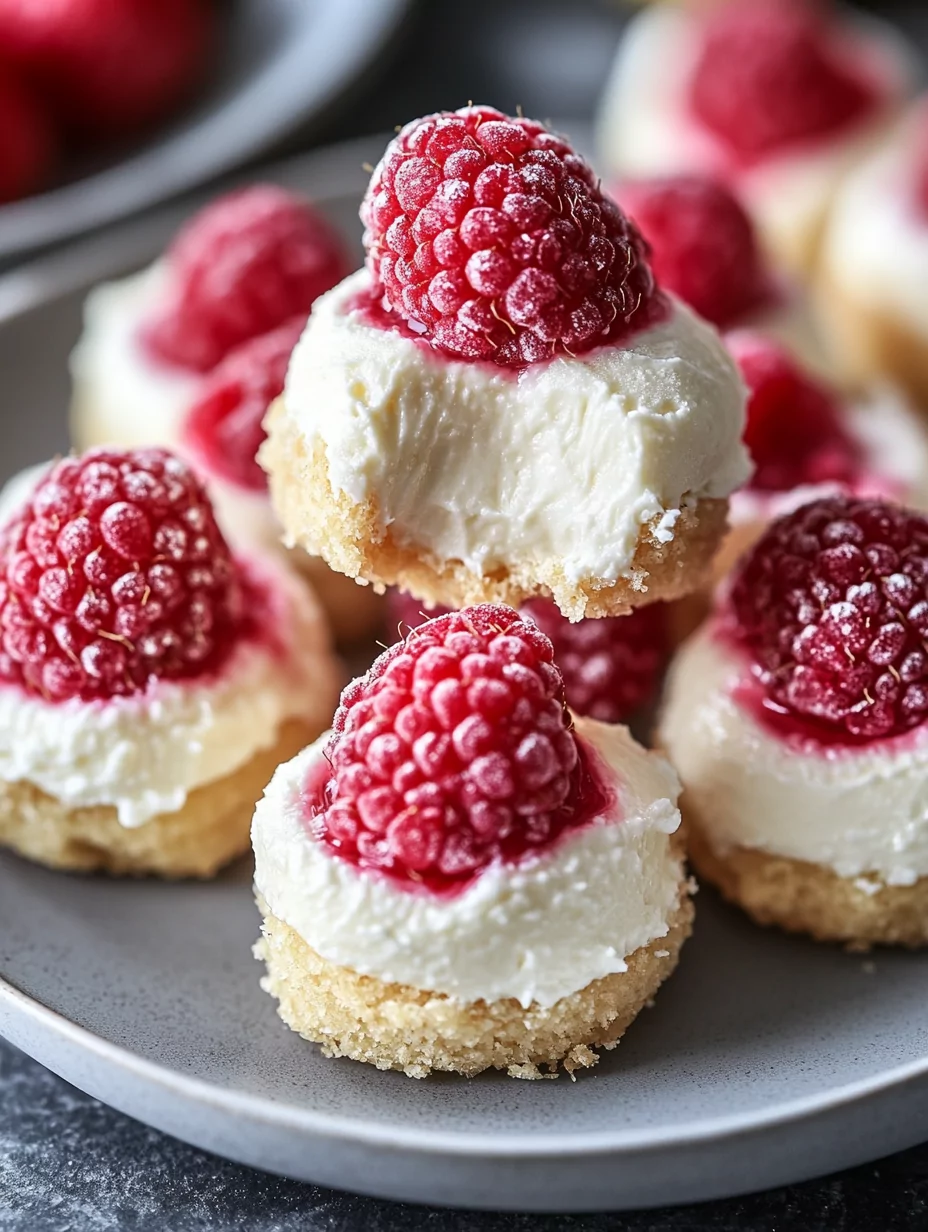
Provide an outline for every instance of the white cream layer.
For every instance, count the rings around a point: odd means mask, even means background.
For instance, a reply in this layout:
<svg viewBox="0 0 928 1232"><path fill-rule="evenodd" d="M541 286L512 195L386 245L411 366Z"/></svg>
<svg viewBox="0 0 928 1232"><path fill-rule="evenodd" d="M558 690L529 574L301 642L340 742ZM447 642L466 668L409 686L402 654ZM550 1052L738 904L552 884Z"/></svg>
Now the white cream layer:
<svg viewBox="0 0 928 1232"><path fill-rule="evenodd" d="M375 327L349 305L369 284L367 272L359 271L319 300L291 361L285 393L285 408L308 439L319 438L325 443L331 484L359 504L373 499L399 546L424 548L441 561L460 561L478 575L501 567L560 564L568 581L627 577L643 523L660 517L662 541L670 541L680 509L705 497L725 497L745 480L750 470L741 441L744 393L739 377L716 333L676 301L667 320L631 338L627 345L601 348L576 359L560 358L528 369L520 376L490 366L447 360L410 338Z"/></svg>
<svg viewBox="0 0 928 1232"><path fill-rule="evenodd" d="M613 774L619 799L616 815L604 815L548 851L515 867L491 865L466 889L451 899L403 889L382 876L346 863L311 837L303 821L300 794L308 769L321 755L326 736L277 771L255 813L252 834L256 862L255 885L273 914L286 921L324 959L363 974L444 994L463 1002L516 998L526 1008L533 1003L547 1007L598 978L627 969L626 958L638 948L667 934L669 919L679 899L682 870L667 838L679 825L677 777L666 762L638 746L625 729L578 718L577 729Z"/></svg>
<svg viewBox="0 0 928 1232"><path fill-rule="evenodd" d="M842 289L862 307L888 314L903 323L907 329L928 339L928 218L919 216L914 198L913 175L913 134L906 125L890 149L883 150L860 166L845 184L835 204L823 247L823 271L829 285ZM923 113L913 118L913 124L926 121Z"/></svg>
<svg viewBox="0 0 928 1232"><path fill-rule="evenodd" d="M698 14L686 12L682 6L652 5L636 16L625 32L600 106L596 137L602 165L611 176L653 176L691 171L730 175L724 150L712 133L690 118L686 95L699 52ZM857 20L886 81L888 100L887 107L846 133L794 149L734 174L736 186L771 249L795 267L804 265L837 185L881 135L915 78L912 55L898 33L877 20Z"/></svg>
<svg viewBox="0 0 928 1232"><path fill-rule="evenodd" d="M194 789L228 775L275 742L282 723L294 717L322 725L331 711L340 683L324 620L309 586L284 569L261 564L260 575L272 590L276 648L267 640L243 640L215 678L157 683L142 695L89 703L74 699L56 704L0 683L0 778L8 782L29 781L71 808L99 805L113 806L123 826L137 827L159 814L178 811ZM0 520L4 520L31 492L35 479L47 469L43 464L12 480L0 495Z"/></svg>
<svg viewBox="0 0 928 1232"><path fill-rule="evenodd" d="M193 402L202 381L202 375L152 359L138 341L138 330L156 309L163 294L165 275L163 264L156 263L136 275L94 287L85 301L83 333L70 358L75 426L82 444L153 445L176 446L181 418Z"/></svg>
<svg viewBox="0 0 928 1232"><path fill-rule="evenodd" d="M665 708L660 727L660 742L678 771L710 843L721 853L738 846L825 866L846 879L869 875L888 885L908 885L928 874L928 733L909 734L867 749L838 748L801 753L762 727L733 697L733 688L749 669L713 632L711 624L698 631L680 651L671 671Z"/></svg>
<svg viewBox="0 0 928 1232"><path fill-rule="evenodd" d="M921 419L901 392L888 384L873 389L870 393L848 402L844 406L844 423L863 450L867 480L859 494L892 499L916 508L928 509L928 439ZM792 512L813 500L842 491L840 484L823 484L798 487L788 492L774 493L744 489L731 495L730 522L734 526L761 521L766 522Z"/></svg>

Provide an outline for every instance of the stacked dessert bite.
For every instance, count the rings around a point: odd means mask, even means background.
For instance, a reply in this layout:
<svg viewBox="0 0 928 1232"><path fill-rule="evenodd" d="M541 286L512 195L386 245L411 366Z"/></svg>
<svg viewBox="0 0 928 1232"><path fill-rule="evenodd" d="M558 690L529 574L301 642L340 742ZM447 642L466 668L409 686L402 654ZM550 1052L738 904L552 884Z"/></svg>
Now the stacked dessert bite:
<svg viewBox="0 0 928 1232"><path fill-rule="evenodd" d="M726 0L696 9L669 5L653 6L636 17L621 44L601 109L599 124L600 155L606 171L617 176L635 176L700 171L715 174L734 184L759 225L765 244L792 271L804 273L811 269L831 200L850 167L885 134L916 80L914 56L891 28L809 0Z"/></svg>

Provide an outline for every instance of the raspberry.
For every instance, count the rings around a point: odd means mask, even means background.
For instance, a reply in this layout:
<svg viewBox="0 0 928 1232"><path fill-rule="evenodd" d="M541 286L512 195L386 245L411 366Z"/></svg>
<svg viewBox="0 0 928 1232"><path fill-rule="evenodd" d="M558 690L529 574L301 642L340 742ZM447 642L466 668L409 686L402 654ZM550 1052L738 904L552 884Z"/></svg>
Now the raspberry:
<svg viewBox="0 0 928 1232"><path fill-rule="evenodd" d="M782 492L799 486L827 483L852 484L862 476L862 448L850 435L842 422L840 406L833 393L799 368L784 349L757 333L741 331L727 336L726 342L750 390L744 439L756 467L749 486L754 490Z"/></svg>
<svg viewBox="0 0 928 1232"><path fill-rule="evenodd" d="M592 780L580 752L565 705L563 680L553 661L553 645L537 626L505 606L482 605L429 620L377 659L368 673L344 690L323 765L307 782L305 804L313 833L346 860L379 869L402 882L424 882L435 890L465 883L494 860L514 861L552 844L563 831L587 819Z"/></svg>
<svg viewBox="0 0 928 1232"><path fill-rule="evenodd" d="M662 288L673 292L703 317L722 329L730 327L743 318L776 302L777 294L772 277L765 266L750 219L731 191L713 178L690 175L628 182L617 188L616 197L641 230L651 247L651 268Z"/></svg>
<svg viewBox="0 0 928 1232"><path fill-rule="evenodd" d="M56 155L56 140L44 111L36 98L16 77L0 68L0 204L18 199L39 188L50 173Z"/></svg>
<svg viewBox="0 0 928 1232"><path fill-rule="evenodd" d="M180 233L166 255L173 289L160 315L142 329L143 340L154 354L173 364L205 373L213 369L233 348L300 315L307 317L315 299L336 284L348 271L340 239L327 221L306 203L285 190L271 185L256 185L219 198L194 217Z"/></svg>
<svg viewBox="0 0 928 1232"><path fill-rule="evenodd" d="M436 114L408 124L389 145L361 204L368 267L389 311L424 332L433 346L453 357L517 367L621 339L654 321L667 307L647 264L647 247L638 232L600 188L592 171L565 141L535 122L506 116L488 107L472 107Z"/></svg>
<svg viewBox="0 0 928 1232"><path fill-rule="evenodd" d="M630 614L622 617L568 621L551 601L529 600L521 610L521 615L534 621L552 643L555 660L564 678L566 702L575 714L610 723L624 722L653 699L668 652L668 635L663 604L656 604L636 609ZM425 615L420 601L393 589L388 595L389 626L403 636L403 626L412 631L425 619L446 613L447 609L436 609Z"/></svg>
<svg viewBox="0 0 928 1232"><path fill-rule="evenodd" d="M40 0L0 0L0 43L5 55L33 80L52 101L63 125L90 137L112 137L128 134L157 120L187 95L205 67L215 27L212 5L206 0Z"/></svg>
<svg viewBox="0 0 928 1232"><path fill-rule="evenodd" d="M705 20L702 47L690 85L690 103L695 116L727 145L735 159L748 163L764 158L789 145L834 134L862 119L879 101L875 87L862 75L847 48L843 31L816 6L796 0L732 0Z"/></svg>
<svg viewBox="0 0 928 1232"><path fill-rule="evenodd" d="M30 500L0 532L0 678L54 701L76 697L88 701L139 692L150 680L189 677L216 668L243 627L245 605L241 577L218 528L203 486L185 464L165 451L153 449L125 451L98 447L79 458L63 458L39 483Z"/></svg>
<svg viewBox="0 0 928 1232"><path fill-rule="evenodd" d="M754 672L773 711L802 721L809 732L823 740L861 742L900 734L925 721L928 709L928 517L885 502L838 496L813 502L774 522L740 565L732 587L727 621L736 640L749 649L755 660Z"/></svg>
<svg viewBox="0 0 928 1232"><path fill-rule="evenodd" d="M182 428L182 440L185 447L206 473L254 491L266 490L266 475L256 461L256 453L265 437L263 420L270 404L283 391L289 359L306 323L306 317L299 316L267 334L244 343L229 354L210 375L198 399L185 418Z"/></svg>

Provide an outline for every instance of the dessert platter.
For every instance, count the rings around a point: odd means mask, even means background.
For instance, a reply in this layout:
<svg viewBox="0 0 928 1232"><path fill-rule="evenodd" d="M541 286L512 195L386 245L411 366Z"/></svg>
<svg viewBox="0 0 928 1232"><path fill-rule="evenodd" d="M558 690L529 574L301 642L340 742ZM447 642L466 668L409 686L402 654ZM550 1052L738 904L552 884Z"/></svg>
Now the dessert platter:
<svg viewBox="0 0 928 1232"><path fill-rule="evenodd" d="M769 253L737 188L697 169L605 187L571 140L532 120L474 105L411 121L391 139L303 157L178 216L175 211L0 285L0 362L16 417L0 524L0 1032L76 1085L148 1123L222 1155L295 1177L404 1200L498 1208L568 1210L666 1205L797 1181L911 1145L928 1135L928 879L928 648L928 443L917 398L880 375L851 386L837 349L815 330L809 285Z"/></svg>

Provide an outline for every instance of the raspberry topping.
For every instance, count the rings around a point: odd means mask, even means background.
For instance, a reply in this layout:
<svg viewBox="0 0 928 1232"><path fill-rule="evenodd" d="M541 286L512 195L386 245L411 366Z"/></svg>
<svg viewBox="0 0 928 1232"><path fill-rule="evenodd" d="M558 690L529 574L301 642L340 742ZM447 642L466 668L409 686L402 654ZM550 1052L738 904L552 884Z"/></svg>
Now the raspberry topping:
<svg viewBox="0 0 928 1232"><path fill-rule="evenodd" d="M186 416L182 429L183 443L204 471L250 490L266 490L266 475L256 461L257 451L266 436L262 422L270 404L283 391L289 359L306 323L306 317L300 316L275 330L243 344L228 355L211 374L197 401Z"/></svg>
<svg viewBox="0 0 928 1232"><path fill-rule="evenodd" d="M202 484L183 462L161 449L123 451L99 447L78 458L63 458L40 481L29 501L0 532L0 678L53 701L76 697L86 701L136 693L151 680L191 677L216 668L244 626L242 580L215 520Z"/></svg>
<svg viewBox="0 0 928 1232"><path fill-rule="evenodd" d="M555 660L563 676L567 704L574 713L609 723L625 722L654 698L659 677L667 658L668 640L664 607L660 603L637 608L627 616L570 622L550 600L534 599L524 604L520 614L534 621L551 641ZM437 609L424 616L421 602L393 589L388 595L390 627L398 629L398 634L417 628L423 620L444 613L448 609Z"/></svg>
<svg viewBox="0 0 928 1232"><path fill-rule="evenodd" d="M158 317L143 327L142 339L154 354L175 365L207 373L234 348L302 314L305 321L316 298L336 284L348 271L340 240L327 221L306 203L275 185L256 185L222 197L205 208L178 235L167 254L172 292Z"/></svg>
<svg viewBox="0 0 928 1232"><path fill-rule="evenodd" d="M647 262L647 247L637 230L601 190L593 172L565 141L534 121L509 117L488 107L468 107L452 113L439 113L408 124L390 144L370 183L361 209L368 267L389 311L422 332L434 347L454 357L517 367L621 339L653 322L667 309Z"/></svg>
<svg viewBox="0 0 928 1232"><path fill-rule="evenodd" d="M863 451L843 424L840 405L833 393L799 368L785 350L761 335L743 331L726 336L726 343L737 362L750 391L744 439L756 467L749 487L754 491L783 492L802 485L829 483L852 485L862 477Z"/></svg>
<svg viewBox="0 0 928 1232"><path fill-rule="evenodd" d="M401 882L425 882L432 890L455 889L497 858L510 862L552 844L564 830L582 823L603 800L580 751L565 707L563 679L553 661L553 645L537 626L506 606L482 605L429 620L377 659L367 674L344 690L322 768L307 781L305 802L312 831L344 859L380 870Z"/></svg>
<svg viewBox="0 0 928 1232"><path fill-rule="evenodd" d="M761 255L751 220L732 193L713 178L692 175L626 182L616 190L618 200L640 228L651 247L650 263L655 276L663 288L676 294L694 310L720 328L729 328L748 315L777 303L776 287Z"/></svg>
<svg viewBox="0 0 928 1232"><path fill-rule="evenodd" d="M204 70L216 24L210 0L40 0L0 0L0 47L52 100L63 124L88 136L119 136L151 123L182 100Z"/></svg>
<svg viewBox="0 0 928 1232"><path fill-rule="evenodd" d="M807 734L825 741L864 742L905 732L926 720L928 707L928 517L885 502L838 496L815 501L772 524L741 564L731 590L728 621L735 639L750 650L769 715L801 720Z"/></svg>
<svg viewBox="0 0 928 1232"><path fill-rule="evenodd" d="M824 7L795 0L733 0L705 19L702 46L690 85L690 103L695 116L724 142L735 159L747 163L762 159L790 145L831 135L853 125L873 110L880 100L876 86L864 76L844 31L827 14Z"/></svg>
<svg viewBox="0 0 928 1232"><path fill-rule="evenodd" d="M56 141L47 117L37 99L20 81L0 66L0 203L13 201L37 189L47 177L54 161Z"/></svg>

